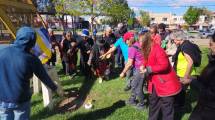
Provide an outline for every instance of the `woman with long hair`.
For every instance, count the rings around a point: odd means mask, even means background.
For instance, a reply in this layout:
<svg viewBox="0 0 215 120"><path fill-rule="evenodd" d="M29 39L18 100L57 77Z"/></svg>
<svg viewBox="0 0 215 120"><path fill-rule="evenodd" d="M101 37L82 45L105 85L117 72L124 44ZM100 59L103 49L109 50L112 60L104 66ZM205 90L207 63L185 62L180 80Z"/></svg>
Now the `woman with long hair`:
<svg viewBox="0 0 215 120"><path fill-rule="evenodd" d="M161 110L162 114L163 120L174 120L174 96L180 92L181 90L181 86L177 76L168 59L168 57L163 49L157 44L151 41L151 34L147 33L141 38L142 40L142 44L141 44L144 57L144 68L142 65L141 69L142 73L146 74L148 76L147 78L148 82L149 100L149 120L157 120L159 116L159 113Z"/></svg>

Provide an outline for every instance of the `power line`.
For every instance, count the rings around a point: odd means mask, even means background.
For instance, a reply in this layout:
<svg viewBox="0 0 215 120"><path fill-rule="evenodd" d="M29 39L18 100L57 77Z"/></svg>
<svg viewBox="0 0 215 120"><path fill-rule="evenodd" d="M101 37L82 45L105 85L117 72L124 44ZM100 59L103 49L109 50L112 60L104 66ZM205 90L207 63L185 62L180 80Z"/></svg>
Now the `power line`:
<svg viewBox="0 0 215 120"><path fill-rule="evenodd" d="M206 7L215 6L215 5L178 5L180 6L174 5L132 5L132 7L191 7L189 6L198 7Z"/></svg>

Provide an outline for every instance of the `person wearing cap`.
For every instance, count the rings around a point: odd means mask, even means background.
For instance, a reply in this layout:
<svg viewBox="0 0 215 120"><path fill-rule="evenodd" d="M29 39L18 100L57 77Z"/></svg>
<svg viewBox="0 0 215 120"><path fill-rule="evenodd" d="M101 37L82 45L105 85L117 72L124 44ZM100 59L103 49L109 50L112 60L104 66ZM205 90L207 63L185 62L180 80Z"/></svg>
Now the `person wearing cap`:
<svg viewBox="0 0 215 120"><path fill-rule="evenodd" d="M106 56L113 53L117 48L117 47L121 47L120 48L122 51L123 56L126 64L128 60L128 43L126 43L126 40L131 38L134 37L134 34L130 32L127 32L127 30L123 30L119 32L124 36L122 37L120 37L116 42L113 47L110 48L109 51L104 54L105 55L100 56L101 60L102 59L106 58ZM132 69L129 69L126 74L126 78L127 84L124 90L126 91L131 89L131 81L130 79L132 75Z"/></svg>
<svg viewBox="0 0 215 120"><path fill-rule="evenodd" d="M89 57L89 56L91 52L92 47L94 43L93 39L89 37L89 30L87 29L83 29L82 31L81 38L82 36L82 40L78 43L78 47L80 50L81 55L80 56L80 65L82 73L85 75L85 79L92 79L92 74L90 68L91 67L87 64Z"/></svg>
<svg viewBox="0 0 215 120"><path fill-rule="evenodd" d="M150 27L151 37L151 41L152 39L153 44L159 44L157 45L161 46L161 37L158 32L158 29L157 24L152 24Z"/></svg>
<svg viewBox="0 0 215 120"><path fill-rule="evenodd" d="M142 66L142 62L144 61L144 57L142 53L141 46L142 42L142 38L147 32L147 30L143 30L139 32L138 38L139 38L137 42L133 41L135 40L131 38L130 39L126 38L125 39L129 46L128 53L128 61L120 75L120 77L124 77L126 72L133 66L134 66L134 71L133 78L131 84L131 95L128 101L127 100L127 104L132 105L133 105L139 109L144 109L144 97L143 88L145 77L145 75L140 73L140 66ZM132 43L135 42L134 44Z"/></svg>
<svg viewBox="0 0 215 120"><path fill-rule="evenodd" d="M108 43L102 38L104 37L98 37L96 42L97 43L93 45L89 58L88 63L89 66L91 66L91 68L94 73L98 78L99 76L99 83L102 83L103 79L109 80L107 79L109 79L110 69L110 62L109 58L103 60L102 61L99 57L108 51L110 47Z"/></svg>

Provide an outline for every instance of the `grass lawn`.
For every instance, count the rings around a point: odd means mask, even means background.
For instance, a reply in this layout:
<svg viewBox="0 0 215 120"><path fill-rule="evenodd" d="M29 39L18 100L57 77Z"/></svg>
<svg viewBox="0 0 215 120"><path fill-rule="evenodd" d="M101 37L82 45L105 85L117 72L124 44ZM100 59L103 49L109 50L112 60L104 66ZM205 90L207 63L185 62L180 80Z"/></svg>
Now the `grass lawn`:
<svg viewBox="0 0 215 120"><path fill-rule="evenodd" d="M68 76L60 75L60 80L64 90L70 92L70 94L75 99L63 109L67 109L76 105L80 106L78 109L64 112L60 112L57 108L59 101L60 101L66 98L62 97L54 96L55 109L51 110L43 107L42 98L42 94L33 95L32 99L31 118L33 120L39 120L43 119L52 120L95 120L99 119L114 120L148 120L148 107L144 110L140 111L130 106L125 105L124 101L128 99L130 92L124 92L123 89L125 85L125 81L120 79L116 75L112 75L113 79L106 81L101 84L98 83L98 80L94 80L84 81L84 77L80 74L72 79ZM187 98L188 104L191 103L192 107L188 105L185 112L176 112L176 118L180 120L187 120L192 110L196 103L196 94L193 90L189 90ZM197 69L199 73L207 63L207 57L206 55L208 50L206 48L202 48L203 55L202 60L202 64L200 68ZM81 105L86 100L93 100L93 109L87 110ZM57 67L57 70L60 70L61 66L59 64Z"/></svg>

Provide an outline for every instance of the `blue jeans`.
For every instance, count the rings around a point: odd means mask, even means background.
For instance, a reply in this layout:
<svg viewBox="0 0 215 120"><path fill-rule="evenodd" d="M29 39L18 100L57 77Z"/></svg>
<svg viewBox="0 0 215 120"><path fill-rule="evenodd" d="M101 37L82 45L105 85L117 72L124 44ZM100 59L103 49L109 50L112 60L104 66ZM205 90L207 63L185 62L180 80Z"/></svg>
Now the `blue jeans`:
<svg viewBox="0 0 215 120"><path fill-rule="evenodd" d="M145 79L145 74L141 74L140 71L141 70L135 69L134 72L133 81L132 79L131 85L132 89L131 87L131 95L130 100L134 101L138 98L139 99L139 103L143 105L144 105L144 96L143 87Z"/></svg>
<svg viewBox="0 0 215 120"><path fill-rule="evenodd" d="M27 102L17 105L17 107L13 108L4 108L4 107L0 105L0 120L29 120L30 118L30 109L31 105L29 104L31 104L29 100L28 102Z"/></svg>

